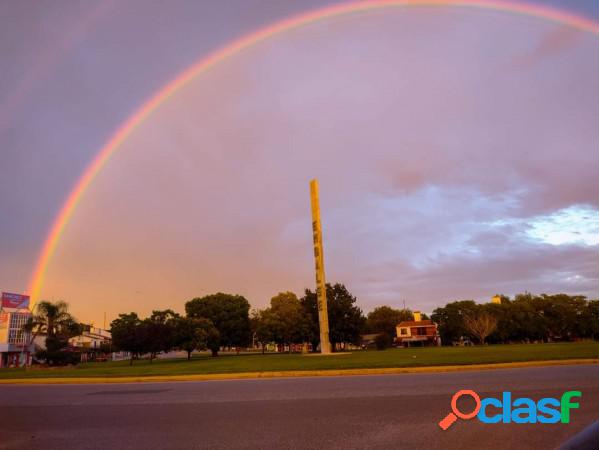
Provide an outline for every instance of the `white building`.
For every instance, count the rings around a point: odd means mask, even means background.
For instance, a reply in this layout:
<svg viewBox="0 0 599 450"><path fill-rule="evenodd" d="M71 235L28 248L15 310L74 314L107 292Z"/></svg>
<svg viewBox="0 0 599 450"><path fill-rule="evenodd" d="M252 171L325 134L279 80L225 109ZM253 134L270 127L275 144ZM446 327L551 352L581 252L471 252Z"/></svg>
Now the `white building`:
<svg viewBox="0 0 599 450"><path fill-rule="evenodd" d="M69 345L74 347L83 349L100 350L103 344L110 344L111 340L111 332L100 328L90 327L89 330L83 331L81 335L73 337L69 339Z"/></svg>
<svg viewBox="0 0 599 450"><path fill-rule="evenodd" d="M69 346L73 347L80 351L82 363L83 362L98 360L105 360L109 358L110 346L112 340L110 331L99 328L91 327L87 330L83 331L81 335L76 336L69 339Z"/></svg>
<svg viewBox="0 0 599 450"><path fill-rule="evenodd" d="M31 360L34 349L30 333L23 331L23 326L33 314L27 309L0 308L0 368L5 367L18 367L31 364Z"/></svg>

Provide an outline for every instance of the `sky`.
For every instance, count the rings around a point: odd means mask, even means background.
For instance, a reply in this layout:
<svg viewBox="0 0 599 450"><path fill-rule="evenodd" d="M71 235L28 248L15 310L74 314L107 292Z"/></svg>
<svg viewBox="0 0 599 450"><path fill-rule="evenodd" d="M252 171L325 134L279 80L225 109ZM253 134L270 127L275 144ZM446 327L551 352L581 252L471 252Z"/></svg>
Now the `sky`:
<svg viewBox="0 0 599 450"><path fill-rule="evenodd" d="M121 146L85 194L50 261L42 298L67 301L78 319L99 324L124 312L171 308L183 312L186 300L218 291L243 294L254 307L265 307L276 292L290 290L299 294L314 285L308 180L319 178L327 281L345 283L365 312L384 304L428 311L458 298L487 301L495 294L567 292L599 298L599 126L599 37L543 20L494 11L451 7L381 9L329 19L278 34L228 59L192 81L154 112ZM57 1L0 2L0 167L0 291L26 293L35 262L54 218L83 170L112 134L148 98L193 63L235 39L281 19L331 3L319 1L289 2L254 0L224 2ZM557 1L545 3L599 20L599 6L593 1Z"/></svg>

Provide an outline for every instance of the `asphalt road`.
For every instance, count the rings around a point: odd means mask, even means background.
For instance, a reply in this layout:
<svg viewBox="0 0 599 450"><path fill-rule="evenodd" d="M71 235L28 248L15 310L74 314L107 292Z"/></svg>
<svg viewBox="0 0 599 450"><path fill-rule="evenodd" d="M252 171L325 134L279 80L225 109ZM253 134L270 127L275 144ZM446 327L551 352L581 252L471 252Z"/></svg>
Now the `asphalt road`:
<svg viewBox="0 0 599 450"><path fill-rule="evenodd" d="M257 448L261 449L314 448L348 449L357 448L465 449L472 448L535 449L554 448L599 418L599 364L469 372L365 376L127 384L65 385L0 385L0 448L20 449L211 448ZM582 390L580 409L572 410L571 424L483 424L477 420L459 421L445 432L436 425L449 411L451 395L460 389L473 389L482 396L500 397L500 391L509 390L516 397L560 397L565 390ZM460 402L465 413L469 406Z"/></svg>

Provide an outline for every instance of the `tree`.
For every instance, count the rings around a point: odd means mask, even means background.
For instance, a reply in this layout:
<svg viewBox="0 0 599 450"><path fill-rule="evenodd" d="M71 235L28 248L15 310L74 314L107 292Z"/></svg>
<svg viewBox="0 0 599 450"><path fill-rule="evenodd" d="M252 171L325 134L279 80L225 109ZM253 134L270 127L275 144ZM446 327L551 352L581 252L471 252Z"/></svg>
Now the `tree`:
<svg viewBox="0 0 599 450"><path fill-rule="evenodd" d="M368 333L385 333L393 338L396 337L396 328L399 322L413 320L413 313L409 310L405 310L394 309L388 306L381 306L376 308L368 314L366 322L366 328Z"/></svg>
<svg viewBox="0 0 599 450"><path fill-rule="evenodd" d="M327 296L329 307L329 317L333 325L330 330L330 339L333 347L338 343L351 343L357 345L360 343L360 334L365 324L365 318L360 308L356 306L357 298L351 294L343 284L336 283L329 292L327 288Z"/></svg>
<svg viewBox="0 0 599 450"><path fill-rule="evenodd" d="M262 316L264 310L252 309L250 313L250 330L252 345L253 347L257 342L261 346L263 355L265 351L265 345L273 340L262 331L263 321Z"/></svg>
<svg viewBox="0 0 599 450"><path fill-rule="evenodd" d="M249 344L250 336L249 303L243 296L218 293L194 299L186 303L185 309L188 317L195 318L205 318L210 320L218 330L220 347L243 347ZM217 352L213 352L213 356L217 356Z"/></svg>
<svg viewBox="0 0 599 450"><path fill-rule="evenodd" d="M164 327L160 324L153 321L149 318L146 318L137 325L136 332L136 338L138 341L140 355L141 354L149 353L150 359L150 363L152 363L157 354L164 348L164 339L161 333Z"/></svg>
<svg viewBox="0 0 599 450"><path fill-rule="evenodd" d="M132 312L128 314L119 314L119 317L111 322L111 331L113 346L118 350L130 352L130 365L132 365L134 357L138 356L144 350L145 342L145 330L140 329L141 321L136 313Z"/></svg>
<svg viewBox="0 0 599 450"><path fill-rule="evenodd" d="M202 342L200 349L206 348L211 351L211 356L214 357L218 356L218 352L220 348L221 343L220 334L217 328L207 319L199 319L205 321L200 325L202 329L205 336L205 342Z"/></svg>
<svg viewBox="0 0 599 450"><path fill-rule="evenodd" d="M384 350L390 347L392 343L393 339L392 338L388 333L384 332L382 332L375 337L375 345L378 351L379 350Z"/></svg>
<svg viewBox="0 0 599 450"><path fill-rule="evenodd" d="M267 309L253 311L251 320L253 324L253 334L254 338L261 346L263 355L264 353L266 344L276 341L277 332L279 325L276 317L271 308L265 308Z"/></svg>
<svg viewBox="0 0 599 450"><path fill-rule="evenodd" d="M307 324L306 329L308 342L310 342L312 346L312 351L317 351L317 348L320 341L318 311L316 294L308 289L305 289L305 294L300 300L300 302L307 318ZM329 316L329 328L331 323ZM327 305L329 302L327 298Z"/></svg>
<svg viewBox="0 0 599 450"><path fill-rule="evenodd" d="M543 317L536 311L533 302L534 298L531 293L517 294L510 306L509 315L511 324L510 329L510 341L527 342L531 340L538 340L545 339L545 325Z"/></svg>
<svg viewBox="0 0 599 450"><path fill-rule="evenodd" d="M154 322L164 324L168 323L180 318L180 315L171 309L167 309L165 310L153 310L149 318Z"/></svg>
<svg viewBox="0 0 599 450"><path fill-rule="evenodd" d="M512 312L513 308L512 303L507 297L501 296L501 304L491 303L481 305L482 309L492 316L497 320L497 327L488 337L487 341L493 343L506 343L510 341L513 333L514 323L512 319Z"/></svg>
<svg viewBox="0 0 599 450"><path fill-rule="evenodd" d="M585 336L595 339L599 339L599 300L593 300L588 302L584 316L584 322L586 325L586 331Z"/></svg>
<svg viewBox="0 0 599 450"><path fill-rule="evenodd" d="M68 311L68 304L62 301L55 302L41 301L36 306L35 312L22 329L28 332L32 333L32 341L38 334L46 334L46 339L45 341L46 349L38 352L36 356L47 361L51 365L77 362L77 359L68 354L64 351L68 344L68 338L81 334L82 330L82 326L73 317Z"/></svg>
<svg viewBox="0 0 599 450"><path fill-rule="evenodd" d="M262 337L269 337L274 341L280 344L289 346L289 352L291 352L291 344L295 344L305 342L308 336L308 320L302 305L295 294L291 292L282 292L273 297L270 302L271 306L267 310L263 311L261 318L262 323L260 329Z"/></svg>
<svg viewBox="0 0 599 450"><path fill-rule="evenodd" d="M510 309L512 336L513 340L526 341L538 341L571 340L588 334L586 327L587 322L583 319L588 306L586 298L582 296L569 296L565 294L546 295L548 294L536 295L527 292L517 295L512 303Z"/></svg>
<svg viewBox="0 0 599 450"><path fill-rule="evenodd" d="M464 323L467 330L482 344L484 344L486 337L490 335L497 327L497 319L485 311L480 310L476 313L464 316Z"/></svg>
<svg viewBox="0 0 599 450"><path fill-rule="evenodd" d="M327 283L326 285L329 326L329 333L331 345L334 351L337 343L348 343L359 344L360 338L360 333L365 323L365 319L360 308L355 305L357 299L347 289L343 284L338 283L331 285ZM315 349L319 342L319 325L316 293L306 288L304 297L300 301L309 320L307 328L309 338Z"/></svg>
<svg viewBox="0 0 599 450"><path fill-rule="evenodd" d="M187 352L188 360L191 360L191 353L195 350L203 350L210 349L213 354L218 351L219 345L219 337L218 332L212 323L207 319L201 318L179 317L175 319L175 346Z"/></svg>
<svg viewBox="0 0 599 450"><path fill-rule="evenodd" d="M546 322L548 337L552 340L570 340L584 336L584 321L582 320L587 306L587 302L585 296L571 296L564 294L558 294L552 295L542 294L537 301L542 306L541 310Z"/></svg>
<svg viewBox="0 0 599 450"><path fill-rule="evenodd" d="M162 352L166 353L172 350L175 345L175 322L181 316L170 309L166 310L154 310L149 318L145 320L142 326L146 327L145 334L146 341L144 346L146 351L150 352L150 362L158 352Z"/></svg>
<svg viewBox="0 0 599 450"><path fill-rule="evenodd" d="M41 301L37 304L35 312L29 320L26 326L27 331L33 332L35 335L42 334L49 336L53 336L66 333L70 331L77 331L73 328L76 322L72 316L68 311L68 303L61 301L55 302Z"/></svg>
<svg viewBox="0 0 599 450"><path fill-rule="evenodd" d="M439 333L443 342L450 345L453 341L458 341L463 337L469 333L464 323L464 317L475 312L477 305L473 300L465 300L447 303L445 307L434 309L432 316L432 320L439 325Z"/></svg>

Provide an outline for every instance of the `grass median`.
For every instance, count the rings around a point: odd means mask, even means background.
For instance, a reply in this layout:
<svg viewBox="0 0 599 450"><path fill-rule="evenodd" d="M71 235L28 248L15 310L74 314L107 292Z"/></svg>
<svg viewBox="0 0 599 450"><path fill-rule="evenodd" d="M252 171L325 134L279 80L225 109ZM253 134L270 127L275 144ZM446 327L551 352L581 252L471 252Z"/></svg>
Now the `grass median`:
<svg viewBox="0 0 599 450"><path fill-rule="evenodd" d="M151 363L147 360L137 360L131 367L128 361L93 363L84 363L75 367L44 369L0 369L0 379L51 378L137 377L152 376L224 374L255 372L315 371L360 369L407 368L434 366L446 366L503 363L576 359L599 359L599 342L575 343L496 345L469 347L444 347L357 351L332 357L315 355L285 354L223 354L215 358L203 354L195 356L189 361L185 359L158 359Z"/></svg>

